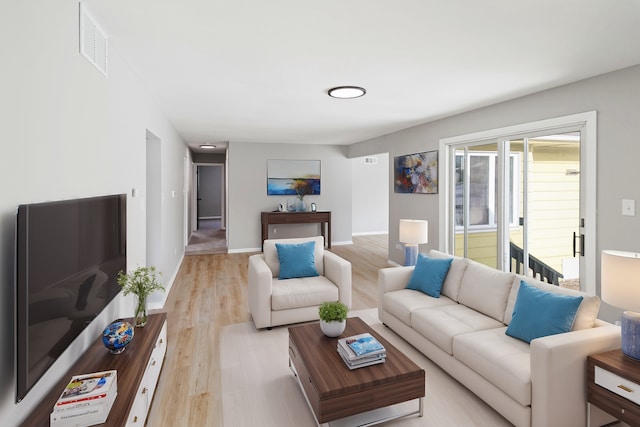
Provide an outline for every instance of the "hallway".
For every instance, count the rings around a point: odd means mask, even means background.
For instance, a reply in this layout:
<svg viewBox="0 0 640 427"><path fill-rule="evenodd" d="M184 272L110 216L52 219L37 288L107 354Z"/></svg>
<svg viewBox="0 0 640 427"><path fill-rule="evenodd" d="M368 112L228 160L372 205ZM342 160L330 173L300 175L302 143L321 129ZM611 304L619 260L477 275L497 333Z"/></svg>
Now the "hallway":
<svg viewBox="0 0 640 427"><path fill-rule="evenodd" d="M188 244L185 249L185 255L192 255L215 254L227 253L226 238L226 230L222 229L220 219L204 219L200 221L200 228L191 234Z"/></svg>

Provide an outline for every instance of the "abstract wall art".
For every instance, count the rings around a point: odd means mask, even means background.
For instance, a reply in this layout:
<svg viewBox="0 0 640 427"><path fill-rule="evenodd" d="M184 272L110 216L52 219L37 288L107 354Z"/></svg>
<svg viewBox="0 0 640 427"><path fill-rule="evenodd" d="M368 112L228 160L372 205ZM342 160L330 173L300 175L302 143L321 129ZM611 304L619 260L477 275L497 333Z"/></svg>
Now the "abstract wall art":
<svg viewBox="0 0 640 427"><path fill-rule="evenodd" d="M394 192L399 193L437 194L438 190L438 151L431 151L394 157Z"/></svg>
<svg viewBox="0 0 640 427"><path fill-rule="evenodd" d="M320 195L321 173L321 165L320 160L268 160L267 171L267 195L293 195L297 196L316 195Z"/></svg>

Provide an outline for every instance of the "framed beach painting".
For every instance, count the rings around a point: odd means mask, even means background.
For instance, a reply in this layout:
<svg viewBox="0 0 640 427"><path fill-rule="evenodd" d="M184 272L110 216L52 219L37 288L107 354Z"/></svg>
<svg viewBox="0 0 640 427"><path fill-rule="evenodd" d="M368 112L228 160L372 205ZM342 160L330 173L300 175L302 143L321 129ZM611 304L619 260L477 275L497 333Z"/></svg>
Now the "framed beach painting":
<svg viewBox="0 0 640 427"><path fill-rule="evenodd" d="M320 187L321 167L320 160L268 160L267 171L267 195L292 195L297 196L316 195L320 195Z"/></svg>
<svg viewBox="0 0 640 427"><path fill-rule="evenodd" d="M437 194L438 190L438 151L425 152L394 157L394 192L399 193L432 194Z"/></svg>

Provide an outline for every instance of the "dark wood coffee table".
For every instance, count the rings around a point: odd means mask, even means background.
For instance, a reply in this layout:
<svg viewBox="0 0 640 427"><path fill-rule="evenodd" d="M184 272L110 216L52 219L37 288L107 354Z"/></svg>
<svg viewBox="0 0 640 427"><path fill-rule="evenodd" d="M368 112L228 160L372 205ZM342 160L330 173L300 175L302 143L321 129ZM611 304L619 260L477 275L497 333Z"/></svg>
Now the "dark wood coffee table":
<svg viewBox="0 0 640 427"><path fill-rule="evenodd" d="M374 331L361 318L355 317L347 319L347 327L341 337L345 337L368 332L377 338L386 349L387 357L385 363L350 370L336 351L338 338L329 338L322 333L318 322L289 328L289 365L297 379L318 424L322 424L418 398L418 409L407 413L382 414L379 420L366 422L368 426L391 419L414 414L423 415L423 401L425 394L425 371L417 365Z"/></svg>

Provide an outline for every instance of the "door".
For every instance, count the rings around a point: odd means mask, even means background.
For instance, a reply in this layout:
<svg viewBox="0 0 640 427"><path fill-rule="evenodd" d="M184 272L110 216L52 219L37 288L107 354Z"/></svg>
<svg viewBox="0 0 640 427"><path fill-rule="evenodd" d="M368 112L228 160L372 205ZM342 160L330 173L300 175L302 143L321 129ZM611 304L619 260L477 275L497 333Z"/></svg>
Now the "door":
<svg viewBox="0 0 640 427"><path fill-rule="evenodd" d="M450 253L466 257L499 269L536 277L550 283L578 289L595 294L595 172L595 112L565 117L441 140L441 158L444 163L445 186L444 199L441 203L441 248Z"/></svg>
<svg viewBox="0 0 640 427"><path fill-rule="evenodd" d="M559 134L541 135L515 139L507 141L510 153L517 155L517 169L511 176L518 191L507 192L512 207L518 212L517 222L513 222L508 229L511 270L554 284L580 289L580 250L584 240L580 238L580 131Z"/></svg>

